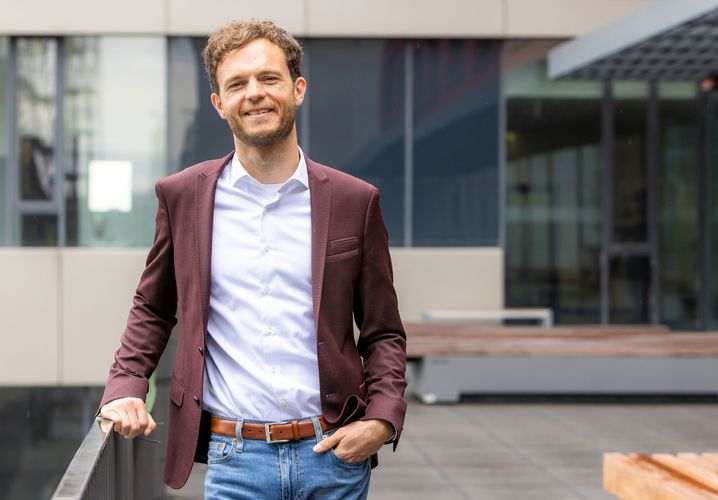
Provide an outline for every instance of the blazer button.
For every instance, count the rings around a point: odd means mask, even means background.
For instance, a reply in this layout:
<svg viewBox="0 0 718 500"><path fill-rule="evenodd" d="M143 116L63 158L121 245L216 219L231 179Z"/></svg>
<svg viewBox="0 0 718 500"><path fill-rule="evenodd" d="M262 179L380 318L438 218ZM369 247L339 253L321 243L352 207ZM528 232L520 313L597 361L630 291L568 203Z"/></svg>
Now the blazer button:
<svg viewBox="0 0 718 500"><path fill-rule="evenodd" d="M196 404L198 405L200 404L200 400L197 396L193 396L193 398Z"/></svg>
<svg viewBox="0 0 718 500"><path fill-rule="evenodd" d="M204 350L202 346L198 346L198 350L201 355L203 355L203 352Z"/></svg>

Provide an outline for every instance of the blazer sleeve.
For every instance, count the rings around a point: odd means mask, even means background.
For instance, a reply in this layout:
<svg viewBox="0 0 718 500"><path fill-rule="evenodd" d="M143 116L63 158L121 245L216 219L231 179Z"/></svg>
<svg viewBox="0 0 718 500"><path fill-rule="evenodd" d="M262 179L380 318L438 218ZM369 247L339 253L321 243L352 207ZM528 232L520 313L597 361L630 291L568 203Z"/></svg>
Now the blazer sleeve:
<svg viewBox="0 0 718 500"><path fill-rule="evenodd" d="M159 181L155 186L158 203L154 239L146 260L146 265L135 293L127 324L114 357L100 407L112 400L124 397L132 397L145 398L149 387L149 378L155 369L164 350L173 327L176 323L177 295L174 271L172 234L166 200Z"/></svg>
<svg viewBox="0 0 718 500"><path fill-rule="evenodd" d="M378 189L374 188L371 194L365 218L361 268L354 304L355 319L360 331L358 348L364 362L364 377L367 390L367 407L363 419L383 419L392 424L395 430L394 450L399 441L407 406L405 399L406 335L399 315L397 298L393 283L393 274L389 250L388 237L380 207L380 197Z"/></svg>

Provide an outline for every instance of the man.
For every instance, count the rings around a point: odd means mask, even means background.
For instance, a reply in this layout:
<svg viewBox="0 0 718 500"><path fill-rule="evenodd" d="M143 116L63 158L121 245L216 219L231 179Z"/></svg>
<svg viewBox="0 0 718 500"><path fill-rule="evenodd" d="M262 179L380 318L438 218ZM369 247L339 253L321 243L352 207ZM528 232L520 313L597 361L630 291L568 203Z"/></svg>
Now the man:
<svg viewBox="0 0 718 500"><path fill-rule="evenodd" d="M101 403L101 416L113 421L115 430L128 438L150 433L157 426L143 405L150 378L179 315L180 333L170 391L169 431L163 480L177 489L186 482L194 460L208 462L205 489L206 498L366 498L371 464L376 466L376 452L386 442L398 443L405 413L405 336L397 308L386 232L380 210L378 190L369 184L308 159L298 147L294 113L305 97L306 81L301 75L302 49L293 37L271 22L230 23L212 34L202 55L212 88L211 103L233 132L235 151L223 158L195 165L156 183L158 203L155 236ZM355 343L352 318L361 331Z"/></svg>

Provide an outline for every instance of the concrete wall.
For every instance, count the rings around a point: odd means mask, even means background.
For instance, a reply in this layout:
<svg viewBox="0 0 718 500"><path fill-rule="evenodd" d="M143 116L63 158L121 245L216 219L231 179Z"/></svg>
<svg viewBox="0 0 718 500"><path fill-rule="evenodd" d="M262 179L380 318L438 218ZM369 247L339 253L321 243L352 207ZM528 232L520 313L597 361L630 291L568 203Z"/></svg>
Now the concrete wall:
<svg viewBox="0 0 718 500"><path fill-rule="evenodd" d="M65 0L58 2L43 0L0 0L0 34L132 34L205 35L229 19L268 18L281 24L298 36L317 37L333 36L344 37L570 37L586 33L645 4L648 0L368 0L357 1L337 0L288 0L259 2L246 0L152 0L124 0L120 2L105 0Z"/></svg>
<svg viewBox="0 0 718 500"><path fill-rule="evenodd" d="M146 249L26 249L0 248L0 291L2 330L5 341L0 353L0 385L32 386L47 385L103 385L127 317L133 293L144 265ZM392 249L395 279L403 319L407 321L420 319L424 310L431 308L500 308L503 303L503 251L498 248L473 248L469 249Z"/></svg>

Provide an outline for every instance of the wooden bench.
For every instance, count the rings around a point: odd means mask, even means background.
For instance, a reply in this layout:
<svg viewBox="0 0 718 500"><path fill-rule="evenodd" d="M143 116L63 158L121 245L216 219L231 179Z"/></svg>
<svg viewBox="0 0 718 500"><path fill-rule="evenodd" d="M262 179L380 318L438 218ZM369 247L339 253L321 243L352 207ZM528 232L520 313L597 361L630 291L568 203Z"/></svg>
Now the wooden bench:
<svg viewBox="0 0 718 500"><path fill-rule="evenodd" d="M606 453L603 459L603 477L605 490L623 500L651 500L655 499L670 500L718 499L718 453L707 453L699 454L691 453L642 455L634 454Z"/></svg>
<svg viewBox="0 0 718 500"><path fill-rule="evenodd" d="M407 323L407 352L410 363L410 390L426 403L455 402L464 394L715 394L718 390L718 332L673 332L661 325L562 326L549 328L484 326L460 324Z"/></svg>

